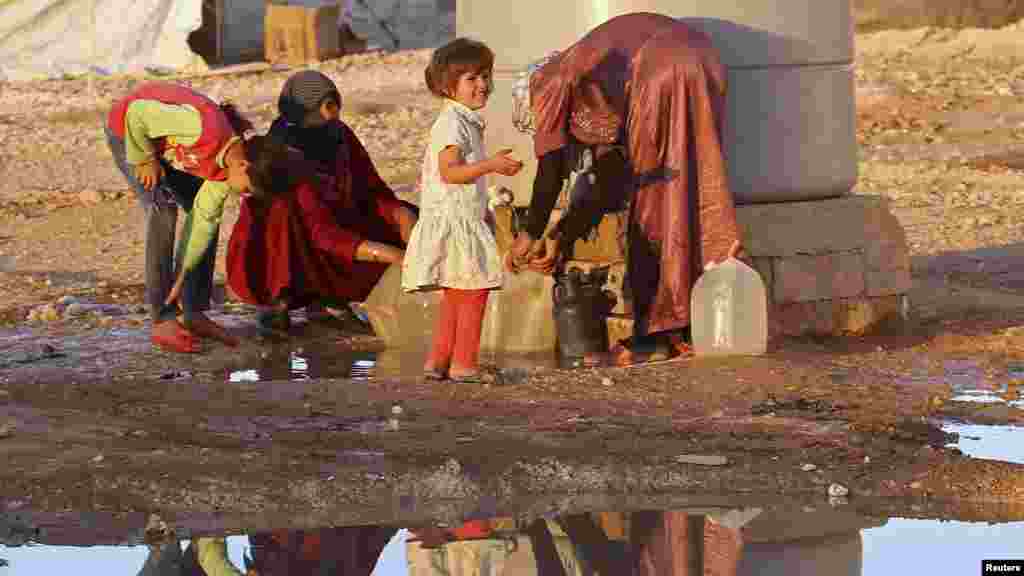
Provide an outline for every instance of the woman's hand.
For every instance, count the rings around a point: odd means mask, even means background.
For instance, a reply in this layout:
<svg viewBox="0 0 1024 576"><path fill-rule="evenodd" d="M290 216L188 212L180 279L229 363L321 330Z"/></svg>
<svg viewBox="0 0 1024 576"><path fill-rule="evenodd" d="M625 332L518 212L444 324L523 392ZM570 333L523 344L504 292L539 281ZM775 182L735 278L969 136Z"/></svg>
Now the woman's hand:
<svg viewBox="0 0 1024 576"><path fill-rule="evenodd" d="M390 264L399 263L404 259L404 250L393 245L370 241L363 241L357 247L354 259L358 261Z"/></svg>
<svg viewBox="0 0 1024 576"><path fill-rule="evenodd" d="M725 258L720 262L716 262L712 261L705 265L704 269L705 271L709 270L731 258L746 259L746 254L739 240L735 240L731 246Z"/></svg>
<svg viewBox="0 0 1024 576"><path fill-rule="evenodd" d="M535 242L527 233L524 232L517 235L505 257L505 264L506 268L509 272L516 273L520 272L522 268L528 264L530 252Z"/></svg>
<svg viewBox="0 0 1024 576"><path fill-rule="evenodd" d="M742 246L739 240L735 240L731 246L726 259L739 257L742 251Z"/></svg>
<svg viewBox="0 0 1024 576"><path fill-rule="evenodd" d="M401 263L405 253L403 249L387 244L380 244L371 249L371 261L381 263L392 264Z"/></svg>
<svg viewBox="0 0 1024 576"><path fill-rule="evenodd" d="M155 158L143 163L139 164L134 167L135 176L143 186L146 191L152 191L157 184L163 178L164 172L162 165Z"/></svg>
<svg viewBox="0 0 1024 576"><path fill-rule="evenodd" d="M549 275L553 273L559 262L562 254L561 244L557 239L551 238L545 238L543 242L531 253L530 257L529 268L534 271Z"/></svg>
<svg viewBox="0 0 1024 576"><path fill-rule="evenodd" d="M513 151L510 147L500 151L492 157L488 159L490 171L506 176L515 176L523 167L523 163L511 157Z"/></svg>

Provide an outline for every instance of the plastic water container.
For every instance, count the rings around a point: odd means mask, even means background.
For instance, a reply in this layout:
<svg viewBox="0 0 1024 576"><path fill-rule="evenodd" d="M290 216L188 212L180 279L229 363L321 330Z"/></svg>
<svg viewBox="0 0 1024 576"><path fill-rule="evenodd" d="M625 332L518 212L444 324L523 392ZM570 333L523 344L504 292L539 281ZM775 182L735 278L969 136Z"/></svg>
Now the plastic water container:
<svg viewBox="0 0 1024 576"><path fill-rule="evenodd" d="M704 272L695 284L691 294L691 329L695 353L700 356L757 355L765 353L767 346L767 296L764 282L757 271L737 259L732 258Z"/></svg>
<svg viewBox="0 0 1024 576"><path fill-rule="evenodd" d="M531 272L525 272L518 274L506 274L501 289L490 293L481 338L481 351L528 353L554 350L556 338L553 318L552 293L554 283L552 277ZM401 289L401 265L391 265L362 306L376 335L389 347L426 349L432 338L434 323L439 310L441 291L406 293Z"/></svg>
<svg viewBox="0 0 1024 576"><path fill-rule="evenodd" d="M439 306L440 292L405 293L401 287L401 264L396 264L389 267L362 306L376 335L385 341L387 347L404 348L426 348L432 338L434 324Z"/></svg>

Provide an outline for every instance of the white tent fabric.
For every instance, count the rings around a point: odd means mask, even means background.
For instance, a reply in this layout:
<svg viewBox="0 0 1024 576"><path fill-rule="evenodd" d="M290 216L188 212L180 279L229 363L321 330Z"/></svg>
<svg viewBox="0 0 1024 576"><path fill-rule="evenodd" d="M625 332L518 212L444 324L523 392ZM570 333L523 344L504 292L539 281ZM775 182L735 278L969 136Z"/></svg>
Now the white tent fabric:
<svg viewBox="0 0 1024 576"><path fill-rule="evenodd" d="M134 73L145 71L198 71L207 68L203 60L188 47L187 36L202 25L202 0L0 0L0 79L21 80L88 73L107 74ZM94 23L90 26L90 14L94 15Z"/></svg>

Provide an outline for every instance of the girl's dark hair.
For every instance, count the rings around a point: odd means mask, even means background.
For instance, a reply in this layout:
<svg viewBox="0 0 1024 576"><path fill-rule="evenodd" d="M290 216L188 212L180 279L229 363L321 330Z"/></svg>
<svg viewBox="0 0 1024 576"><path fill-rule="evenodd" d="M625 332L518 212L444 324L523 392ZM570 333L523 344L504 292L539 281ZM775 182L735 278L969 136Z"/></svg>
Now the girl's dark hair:
<svg viewBox="0 0 1024 576"><path fill-rule="evenodd" d="M220 109L224 113L233 129L236 134L241 135L253 128L253 124L241 114L233 103L226 102L219 105Z"/></svg>
<svg viewBox="0 0 1024 576"><path fill-rule="evenodd" d="M276 195L286 193L296 184L302 173L297 163L293 161L293 154L284 143L268 135L257 135L242 141L245 156L249 163L247 170L252 186L251 192L253 196L262 200L269 199Z"/></svg>
<svg viewBox="0 0 1024 576"><path fill-rule="evenodd" d="M432 55L431 60L425 71L425 79L427 87L437 97L450 97L460 76L465 73L480 73L492 70L494 61L494 52L483 43L469 38L460 37L435 50Z"/></svg>

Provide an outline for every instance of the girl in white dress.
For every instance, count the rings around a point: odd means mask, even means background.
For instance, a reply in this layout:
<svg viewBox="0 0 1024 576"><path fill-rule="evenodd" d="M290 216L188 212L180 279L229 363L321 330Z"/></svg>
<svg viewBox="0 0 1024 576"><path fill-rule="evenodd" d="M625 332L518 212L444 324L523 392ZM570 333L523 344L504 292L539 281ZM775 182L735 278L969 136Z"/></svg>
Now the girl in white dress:
<svg viewBox="0 0 1024 576"><path fill-rule="evenodd" d="M423 160L419 219L412 232L403 262L402 286L406 291L443 290L431 351L424 366L425 376L432 379L450 378L461 381L482 381L478 360L483 320L489 291L502 285L502 267L493 230L493 216L483 176L494 173L513 176L522 168L522 163L512 158L508 149L486 158L483 146L484 120L478 111L485 106L492 89L493 52L483 43L460 37L436 50L425 72L427 86L433 94L445 100L444 106L430 133L430 140Z"/></svg>

